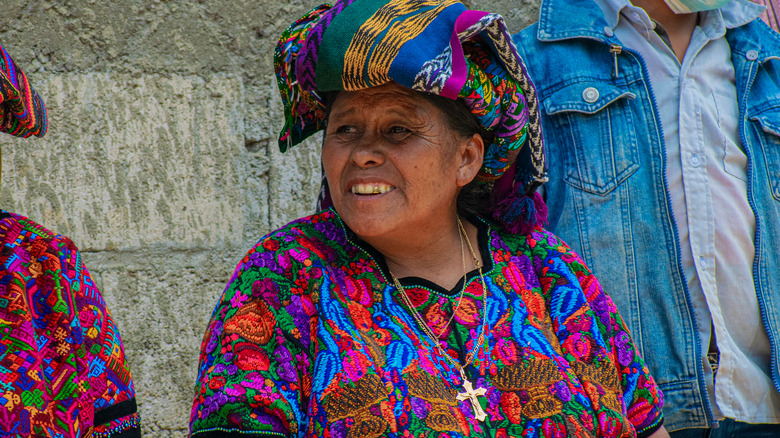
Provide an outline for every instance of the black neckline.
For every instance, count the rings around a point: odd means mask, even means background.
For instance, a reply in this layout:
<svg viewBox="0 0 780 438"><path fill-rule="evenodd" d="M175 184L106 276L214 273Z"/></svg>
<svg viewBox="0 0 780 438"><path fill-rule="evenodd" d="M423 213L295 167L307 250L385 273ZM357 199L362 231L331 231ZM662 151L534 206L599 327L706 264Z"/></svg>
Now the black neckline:
<svg viewBox="0 0 780 438"><path fill-rule="evenodd" d="M478 246L483 262L482 272L484 276L492 270L494 265L489 245L491 227L485 220L478 216L470 214L464 214L467 220L477 227L478 241ZM368 243L360 239L341 218L332 206L331 209L336 215L343 226L348 238L354 245L368 254L378 265L385 279L390 283L392 278L384 257L381 253ZM412 276L397 279L404 287L420 287L447 296L454 296L459 294L464 285L464 278L461 277L457 284L450 290L443 287L430 280L420 277ZM480 274L478 268L467 272L465 281L469 282Z"/></svg>

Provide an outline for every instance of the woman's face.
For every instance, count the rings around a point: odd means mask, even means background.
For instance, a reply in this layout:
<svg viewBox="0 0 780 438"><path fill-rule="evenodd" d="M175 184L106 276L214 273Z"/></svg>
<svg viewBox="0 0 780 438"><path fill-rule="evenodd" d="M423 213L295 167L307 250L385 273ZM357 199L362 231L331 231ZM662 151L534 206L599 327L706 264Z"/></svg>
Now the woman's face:
<svg viewBox="0 0 780 438"><path fill-rule="evenodd" d="M459 189L474 178L482 163L482 145L480 137L462 138L452 131L440 110L427 100L416 95L414 91L392 83L355 92L340 92L332 105L322 151L323 162L334 206L348 226L362 238L378 237L409 236L441 226L443 220L454 220Z"/></svg>

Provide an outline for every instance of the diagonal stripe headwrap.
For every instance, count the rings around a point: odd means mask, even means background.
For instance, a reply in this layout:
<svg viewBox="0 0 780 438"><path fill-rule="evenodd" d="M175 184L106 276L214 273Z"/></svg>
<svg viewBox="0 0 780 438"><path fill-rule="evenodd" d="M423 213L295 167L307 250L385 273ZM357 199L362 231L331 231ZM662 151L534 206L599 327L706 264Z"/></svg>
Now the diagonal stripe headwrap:
<svg viewBox="0 0 780 438"><path fill-rule="evenodd" d="M343 0L317 7L291 25L281 36L275 52L275 69L284 107L285 123L279 138L280 151L284 151L325 127L324 93L337 90L355 91L381 85L392 81L414 90L462 100L481 124L495 135L493 142L486 146L484 162L478 176L479 181L494 181L495 218L510 231L520 232L546 220L545 208L535 189L547 180L538 104L536 92L500 15L466 9L464 5L454 0Z"/></svg>
<svg viewBox="0 0 780 438"><path fill-rule="evenodd" d="M45 105L39 95L30 85L24 72L18 67L5 49L0 45L0 132L5 132L18 137L27 137L31 136L44 137L47 127L47 119Z"/></svg>

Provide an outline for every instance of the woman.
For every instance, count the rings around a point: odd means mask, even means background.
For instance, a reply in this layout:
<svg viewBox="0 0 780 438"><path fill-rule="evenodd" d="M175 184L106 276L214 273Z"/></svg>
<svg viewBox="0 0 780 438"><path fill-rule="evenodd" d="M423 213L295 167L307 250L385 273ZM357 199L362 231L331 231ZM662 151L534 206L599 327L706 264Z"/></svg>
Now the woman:
<svg viewBox="0 0 780 438"><path fill-rule="evenodd" d="M282 151L323 128L322 161L327 182L324 199L329 209L291 223L265 236L241 261L213 315L204 338L191 422L192 436L302 436L363 437L394 436L668 436L662 426L661 395L638 354L615 308L576 254L540 226L546 209L534 189L545 180L543 154L534 93L499 15L466 10L459 2L364 1L322 5L296 22L281 36L275 63L287 119L279 141Z"/></svg>
<svg viewBox="0 0 780 438"><path fill-rule="evenodd" d="M23 216L0 210L0 437L77 438L123 438L140 437L140 418L137 412L134 388L117 328L101 294L83 263L79 251L69 238L52 232ZM0 131L21 137L43 137L47 129L47 118L44 103L4 48L0 46Z"/></svg>

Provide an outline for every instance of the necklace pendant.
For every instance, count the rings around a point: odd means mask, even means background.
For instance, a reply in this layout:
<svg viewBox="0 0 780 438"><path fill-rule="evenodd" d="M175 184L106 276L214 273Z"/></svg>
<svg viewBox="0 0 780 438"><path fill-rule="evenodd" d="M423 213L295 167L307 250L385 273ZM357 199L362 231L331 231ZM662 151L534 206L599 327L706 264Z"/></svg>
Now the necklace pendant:
<svg viewBox="0 0 780 438"><path fill-rule="evenodd" d="M462 401L469 400L472 406L475 418L479 421L484 421L487 415L480 404L478 397L481 396L485 396L486 392L487 392L485 388L474 389L472 383L468 380L464 378L463 381L463 391L457 395L457 400Z"/></svg>

